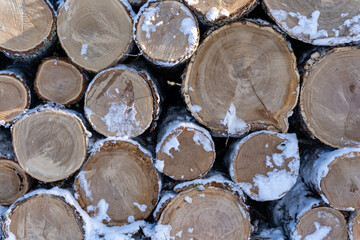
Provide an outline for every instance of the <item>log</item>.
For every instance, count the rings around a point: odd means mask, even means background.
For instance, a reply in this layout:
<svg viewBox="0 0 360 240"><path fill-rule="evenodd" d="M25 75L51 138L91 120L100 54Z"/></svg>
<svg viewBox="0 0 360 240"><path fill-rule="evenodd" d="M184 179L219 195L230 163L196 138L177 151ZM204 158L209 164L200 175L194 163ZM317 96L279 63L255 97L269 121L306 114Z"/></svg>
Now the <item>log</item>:
<svg viewBox="0 0 360 240"><path fill-rule="evenodd" d="M196 50L199 44L200 32L196 18L188 8L184 4L177 0L168 0L164 1L150 0L141 8L134 22L134 39L142 55L148 60L154 64L163 67L172 67L184 62L192 56Z"/></svg>
<svg viewBox="0 0 360 240"><path fill-rule="evenodd" d="M24 117L15 123L12 128L12 138L15 155L20 165L30 176L43 182L56 182L67 178L77 171L85 160L87 152L87 139L86 130L80 118L72 112L46 106L41 106L32 110Z"/></svg>
<svg viewBox="0 0 360 240"><path fill-rule="evenodd" d="M86 78L80 69L68 61L62 58L52 57L53 58L44 59L39 66L34 83L34 88L38 96L42 99L46 101L55 102L66 105L69 105L76 102L81 99L85 90L85 84Z"/></svg>
<svg viewBox="0 0 360 240"><path fill-rule="evenodd" d="M91 72L98 72L115 64L123 60L131 49L133 45L132 28L133 22L132 18L134 14L131 7L126 1L116 0L101 1L93 0L68 0L59 8L57 20L57 31L60 43L66 53L74 63Z"/></svg>
<svg viewBox="0 0 360 240"><path fill-rule="evenodd" d="M359 240L360 238L360 217L359 210L357 210L352 213L351 214L348 221L348 230L349 240Z"/></svg>
<svg viewBox="0 0 360 240"><path fill-rule="evenodd" d="M313 195L300 179L291 191L286 194L281 200L276 203L273 210L273 217L276 224L281 224L289 237L295 240L301 239L305 240L322 239L328 239L347 240L347 235L346 222L344 216L341 212L328 207L325 203Z"/></svg>
<svg viewBox="0 0 360 240"><path fill-rule="evenodd" d="M156 158L155 167L161 172L175 180L192 180L206 175L210 170L214 163L216 155L215 152L215 145L209 132L197 124L185 113L179 109L173 108L167 112L167 118L160 126L161 129L158 135L158 139L156 149Z"/></svg>
<svg viewBox="0 0 360 240"><path fill-rule="evenodd" d="M226 1L209 0L205 1L197 0L184 0L184 3L192 10L199 20L199 21L205 25L213 25L222 24L228 22L233 21L240 18L252 10L257 4L258 0L239 0L241 1L234 0Z"/></svg>
<svg viewBox="0 0 360 240"><path fill-rule="evenodd" d="M136 142L131 140L104 139L97 142L89 158L75 179L74 184L74 188L75 196L82 208L92 216L98 214L100 206L106 204L108 207L106 213L108 217L102 221L109 226L121 226L139 220L143 220L149 216L154 209L158 198L161 187L161 183L158 175L152 164L152 156Z"/></svg>
<svg viewBox="0 0 360 240"><path fill-rule="evenodd" d="M13 122L22 115L26 112L30 105L31 98L31 94L26 82L27 78L21 71L13 69L0 71L0 126L10 127Z"/></svg>
<svg viewBox="0 0 360 240"><path fill-rule="evenodd" d="M356 0L351 2L338 0L336 1L321 1L311 0L304 4L302 0L289 1L283 0L264 0L264 4L269 14L278 25L281 28L292 37L301 41L315 45L326 45L333 46L352 42L360 40L359 19L360 15L358 10L360 5L360 1Z"/></svg>
<svg viewBox="0 0 360 240"><path fill-rule="evenodd" d="M304 153L300 173L306 185L321 195L322 199L332 207L339 210L350 211L360 208L360 179L358 178L360 162L360 148L346 148L335 150L331 150L325 148L321 148Z"/></svg>
<svg viewBox="0 0 360 240"><path fill-rule="evenodd" d="M31 185L30 179L23 169L13 160L4 159L0 157L0 183L1 181L0 188L0 205L10 205L16 200L21 197L30 189Z"/></svg>
<svg viewBox="0 0 360 240"><path fill-rule="evenodd" d="M103 71L96 75L93 80L89 85L85 95L85 101L84 105L85 115L94 129L98 132L108 137L121 137L132 138L138 136L148 129L152 123L158 119L160 112L160 96L154 79L144 70L137 70L134 68L123 65L120 65Z"/></svg>
<svg viewBox="0 0 360 240"><path fill-rule="evenodd" d="M240 136L250 131L262 130L266 129L274 131L287 132L288 128L288 116L297 103L299 83L299 77L296 67L296 59L291 49L280 33L270 26L250 21L241 21L224 26L214 31L203 41L198 50L191 60L183 76L182 93L188 108L197 121L211 130L217 136Z"/></svg>
<svg viewBox="0 0 360 240"><path fill-rule="evenodd" d="M57 240L70 239L79 240L84 239L84 234L85 230L83 221L75 207L67 202L63 197L55 195L43 193L44 194L39 194L31 195L16 202L7 213L3 228L5 237L9 237L9 239L48 239Z"/></svg>
<svg viewBox="0 0 360 240"><path fill-rule="evenodd" d="M360 48L356 47L342 47L326 51L322 54L317 52L308 60L303 77L303 84L301 90L300 103L301 115L307 129L311 134L324 143L335 148L351 147L356 146L360 143L360 134L357 130L360 125L358 110L360 106L359 102L360 98L359 94L360 84L356 76L360 73L360 66L359 62L360 52Z"/></svg>
<svg viewBox="0 0 360 240"><path fill-rule="evenodd" d="M56 39L56 27L55 12L51 3L47 0L16 0L12 1L4 0L0 0L0 49L5 55L11 58L22 61L30 61L41 56L49 49Z"/></svg>
<svg viewBox="0 0 360 240"><path fill-rule="evenodd" d="M292 187L295 183L299 174L300 160L298 149L298 141L295 134L283 134L266 131L259 131L251 134L242 139L235 142L229 149L225 161L228 167L230 175L233 181L238 184L249 197L257 201L270 201L282 198Z"/></svg>

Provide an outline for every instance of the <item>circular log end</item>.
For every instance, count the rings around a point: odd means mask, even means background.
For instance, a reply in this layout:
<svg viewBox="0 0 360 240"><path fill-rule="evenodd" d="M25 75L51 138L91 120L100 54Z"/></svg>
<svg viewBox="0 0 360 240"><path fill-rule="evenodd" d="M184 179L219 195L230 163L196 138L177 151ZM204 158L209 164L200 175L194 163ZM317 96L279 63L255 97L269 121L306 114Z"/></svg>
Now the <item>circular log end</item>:
<svg viewBox="0 0 360 240"><path fill-rule="evenodd" d="M94 72L98 72L103 69L108 67L121 60L130 49L133 43L132 28L133 21L127 8L118 0L96 1L98 0L67 0L63 6L58 10L57 27L57 31L59 38L61 44L67 54L73 62L87 70Z"/></svg>
<svg viewBox="0 0 360 240"><path fill-rule="evenodd" d="M171 227L170 236L176 239L210 239L247 240L250 236L250 219L246 208L240 199L229 191L221 188L209 186L202 191L197 190L193 188L189 190L181 192L175 197L170 202L162 212L158 223L162 225L166 225Z"/></svg>
<svg viewBox="0 0 360 240"><path fill-rule="evenodd" d="M152 160L150 156L142 151L139 146L131 142L123 141L110 140L104 142L100 149L91 155L76 178L74 184L74 188L80 204L91 216L97 216L100 212L101 203L109 206L104 210L108 217L102 221L110 226L119 226L139 220L143 220L148 217L155 207L160 189L159 182L159 177L152 164Z"/></svg>
<svg viewBox="0 0 360 240"><path fill-rule="evenodd" d="M67 105L75 102L80 99L83 93L85 86L85 82L86 78L79 69L72 64L65 60L56 58L50 58L52 59L47 59L42 62L38 69L34 84L35 90L40 98L47 101L54 102Z"/></svg>
<svg viewBox="0 0 360 240"><path fill-rule="evenodd" d="M249 21L234 23L224 26L213 32L204 40L190 62L184 74L182 91L186 102L189 109L196 120L220 136L238 136L250 131L261 130L265 129L283 132L288 130L287 117L295 106L298 98L299 77L296 67L295 57L282 35L269 26L262 26Z"/></svg>
<svg viewBox="0 0 360 240"><path fill-rule="evenodd" d="M86 130L80 119L68 113L58 110L47 110L39 112L31 113L21 119L14 124L12 130L12 135L14 150L15 154L20 165L26 172L34 178L44 182L54 182L64 179L68 177L80 168L86 157L87 149Z"/></svg>
<svg viewBox="0 0 360 240"><path fill-rule="evenodd" d="M167 1L155 2L149 2L138 15L139 16L135 25L135 33L136 42L140 50L145 57L155 64L170 67L185 61L195 52L198 46L200 37L200 31L198 27L197 21L190 10L181 2L173 0L165 0Z"/></svg>

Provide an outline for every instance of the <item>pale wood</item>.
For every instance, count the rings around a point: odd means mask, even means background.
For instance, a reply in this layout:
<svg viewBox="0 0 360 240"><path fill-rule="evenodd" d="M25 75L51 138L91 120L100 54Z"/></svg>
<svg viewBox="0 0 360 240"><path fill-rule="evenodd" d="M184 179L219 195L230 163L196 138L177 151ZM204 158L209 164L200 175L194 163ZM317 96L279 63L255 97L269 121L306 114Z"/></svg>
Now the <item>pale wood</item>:
<svg viewBox="0 0 360 240"><path fill-rule="evenodd" d="M258 0L229 0L225 1L211 0L184 0L184 2L196 15L200 21L206 25L211 25L220 24L228 21L232 21L241 17L252 10L257 4Z"/></svg>
<svg viewBox="0 0 360 240"><path fill-rule="evenodd" d="M84 108L86 116L94 129L98 132L109 137L111 136L133 138L141 134L150 126L152 122L158 118L160 109L160 97L156 86L151 76L144 70L139 71L133 68L127 67L123 65L105 70L96 75L86 91Z"/></svg>
<svg viewBox="0 0 360 240"><path fill-rule="evenodd" d="M298 143L294 135L277 133L265 131L262 131L253 133L242 139L237 141L229 148L226 160L232 180L240 185L248 196L254 200L261 201L270 201L279 199L285 195L292 187L295 183L299 174L300 160L298 149ZM289 149L293 147L295 149Z"/></svg>
<svg viewBox="0 0 360 240"><path fill-rule="evenodd" d="M4 159L0 157L0 205L9 205L22 196L29 190L31 186L30 183L30 179L23 169L13 160Z"/></svg>
<svg viewBox="0 0 360 240"><path fill-rule="evenodd" d="M152 0L142 7L135 20L134 31L135 41L141 53L151 62L160 66L171 67L183 62L190 58L197 48L199 43L200 32L196 18L188 8L184 4L177 0L167 0L159 2Z"/></svg>
<svg viewBox="0 0 360 240"><path fill-rule="evenodd" d="M354 212L350 215L348 222L348 231L349 239L352 240L359 240L360 238L360 211L358 210Z"/></svg>
<svg viewBox="0 0 360 240"><path fill-rule="evenodd" d="M241 200L231 192L222 188L210 186L206 186L201 190L194 188L181 192L169 202L161 214L158 224L167 225L171 226L170 236L174 237L174 239L226 239L247 240L250 236L250 218L246 208ZM181 233L181 238L177 234Z"/></svg>
<svg viewBox="0 0 360 240"><path fill-rule="evenodd" d="M15 119L25 112L25 110L29 108L31 98L31 94L29 89L26 84L24 76L17 72L12 70L5 70L0 72L0 125L12 124Z"/></svg>
<svg viewBox="0 0 360 240"><path fill-rule="evenodd" d="M87 141L86 130L81 120L74 115L62 110L51 109L47 109L42 111L30 113L15 123L12 128L12 137L15 154L20 165L29 175L43 182L53 182L65 179L72 175L76 171L80 168L86 157L87 145Z"/></svg>
<svg viewBox="0 0 360 240"><path fill-rule="evenodd" d="M117 0L100 1L96 0L67 0L63 6L58 10L57 27L57 31L61 45L73 62L85 69L94 72L98 72L124 59L133 45L132 28L133 21L131 16L132 10L128 10L121 1Z"/></svg>
<svg viewBox="0 0 360 240"><path fill-rule="evenodd" d="M86 79L80 69L66 60L59 58L55 57L53 58L46 59L39 65L34 84L34 88L38 96L44 100L52 102L55 102L66 105L71 104L79 100L82 96L85 89L85 83Z"/></svg>
<svg viewBox="0 0 360 240"><path fill-rule="evenodd" d="M349 43L355 41L359 41L360 37L360 32L358 29L360 0L333 0L329 1L307 0L305 5L303 0L286 1L288 0L264 0L264 4L267 9L269 14L282 29L292 37L302 41L316 45L330 45L332 46L344 43Z"/></svg>
<svg viewBox="0 0 360 240"><path fill-rule="evenodd" d="M360 106L360 97L359 93L360 89L360 82L357 76L360 74L360 49L357 47L345 47L329 50L322 54L316 53L308 60L303 78L300 101L301 114L308 131L321 141L326 144L336 148L349 147L358 145L360 141L360 134L357 130L360 125L360 114L358 110Z"/></svg>
<svg viewBox="0 0 360 240"><path fill-rule="evenodd" d="M143 220L149 216L155 207L160 190L159 177L152 164L152 159L138 144L133 141L109 140L104 140L87 161L80 172L75 179L74 186L75 195L82 208L92 216L96 215L98 210L96 207L102 199L108 204L107 214L110 219L102 221L110 226L119 226L131 223L131 220Z"/></svg>
<svg viewBox="0 0 360 240"><path fill-rule="evenodd" d="M189 109L196 120L211 130L215 134L222 136L238 136L250 131L265 129L282 132L288 132L288 116L297 103L299 82L299 77L296 67L295 56L282 35L271 27L249 21L243 21L230 24L220 28L211 33L202 43L190 62L183 76L182 92Z"/></svg>
<svg viewBox="0 0 360 240"><path fill-rule="evenodd" d="M84 230L83 226L84 224L79 214L76 210L75 207L65 202L65 199L59 196L47 194L39 194L23 199L12 206L11 211L7 216L4 227L5 231L5 236L9 236L11 234L18 239L34 239L59 240L70 239L77 240L84 239Z"/></svg>
<svg viewBox="0 0 360 240"><path fill-rule="evenodd" d="M56 38L55 15L52 5L46 0L14 0L10 1L6 0L0 0L0 50L4 52L9 57L22 60L30 60L40 56L49 48Z"/></svg>

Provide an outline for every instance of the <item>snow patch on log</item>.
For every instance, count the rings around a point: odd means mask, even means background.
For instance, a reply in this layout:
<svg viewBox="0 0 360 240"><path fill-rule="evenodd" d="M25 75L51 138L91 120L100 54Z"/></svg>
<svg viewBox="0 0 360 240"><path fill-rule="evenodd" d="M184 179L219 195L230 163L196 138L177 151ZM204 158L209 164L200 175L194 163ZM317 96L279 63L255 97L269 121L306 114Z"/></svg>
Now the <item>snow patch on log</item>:
<svg viewBox="0 0 360 240"><path fill-rule="evenodd" d="M237 112L236 108L232 102L228 110L224 119L220 121L221 124L227 127L227 130L228 134L232 135L240 133L244 133L244 134L248 131L249 127L249 124L246 124L242 119L237 117L236 112Z"/></svg>
<svg viewBox="0 0 360 240"><path fill-rule="evenodd" d="M276 240L285 240L287 239L284 234L282 228L278 227L279 228L274 228L264 229L258 234L255 235L256 238L254 239L259 239Z"/></svg>
<svg viewBox="0 0 360 240"><path fill-rule="evenodd" d="M171 236L170 233L172 228L170 225L154 224L152 225L148 224L143 228L143 232L145 236L155 240L171 240L175 239L175 236Z"/></svg>
<svg viewBox="0 0 360 240"><path fill-rule="evenodd" d="M87 171L80 171L78 175L78 177L80 180L80 184L81 188L85 191L85 195L91 199L92 200L93 200L92 193L86 179L85 174L89 172Z"/></svg>
<svg viewBox="0 0 360 240"><path fill-rule="evenodd" d="M330 232L332 228L329 226L321 226L320 223L316 222L314 222L314 225L316 229L314 233L311 234L306 236L304 240L322 239L324 239ZM300 238L298 239L301 239L301 237L299 236Z"/></svg>
<svg viewBox="0 0 360 240"><path fill-rule="evenodd" d="M207 20L213 22L220 18L221 17L228 17L230 14L228 10L224 9L221 10L221 11L215 7L212 7L206 14L205 16Z"/></svg>
<svg viewBox="0 0 360 240"><path fill-rule="evenodd" d="M150 38L150 34L151 32L155 32L157 27L163 24L163 21L158 22L157 24L153 24L152 21L155 21L155 16L158 17L159 17L159 11L160 11L159 7L147 7L142 14L144 15L144 23L141 27L141 30L146 32L146 36L149 40Z"/></svg>

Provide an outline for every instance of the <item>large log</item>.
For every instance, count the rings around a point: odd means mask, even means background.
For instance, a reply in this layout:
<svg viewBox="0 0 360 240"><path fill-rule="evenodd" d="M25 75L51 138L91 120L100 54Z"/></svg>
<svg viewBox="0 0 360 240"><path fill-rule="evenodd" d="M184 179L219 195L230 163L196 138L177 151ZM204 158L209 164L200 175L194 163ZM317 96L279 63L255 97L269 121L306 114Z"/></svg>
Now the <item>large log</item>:
<svg viewBox="0 0 360 240"><path fill-rule="evenodd" d="M229 149L225 161L229 169L230 175L233 181L238 184L249 197L257 201L270 201L279 199L285 195L294 185L299 174L300 160L298 149L298 142L295 134L283 134L266 131L262 131L253 133L242 139L235 142Z"/></svg>
<svg viewBox="0 0 360 240"><path fill-rule="evenodd" d="M71 112L45 106L32 110L25 116L15 123L12 128L12 136L14 151L17 159L20 165L28 174L34 178L44 182L53 182L65 179L72 175L76 171L80 168L86 157L87 151L87 133L81 119Z"/></svg>
<svg viewBox="0 0 360 240"><path fill-rule="evenodd" d="M302 0L286 1L288 0L264 0L264 4L267 9L269 14L282 29L292 37L305 42L316 45L330 45L332 46L360 40L359 20L360 16L359 12L360 0L348 1L337 0L329 1L308 0L305 5Z"/></svg>
<svg viewBox="0 0 360 240"><path fill-rule="evenodd" d="M282 35L272 27L251 21L243 21L234 23L221 27L210 34L202 43L190 62L183 76L182 92L189 110L198 122L204 125L217 135L224 136L239 136L249 131L263 130L264 129L282 132L288 132L288 116L296 104L298 96L299 76L296 67L296 62L294 54Z"/></svg>
<svg viewBox="0 0 360 240"><path fill-rule="evenodd" d="M196 18L188 8L184 4L177 0L166 0L164 1L150 0L141 8L135 20L134 29L134 39L142 55L155 64L164 67L172 67L185 61L192 56L198 47L200 36L200 32Z"/></svg>
<svg viewBox="0 0 360 240"><path fill-rule="evenodd" d="M360 48L356 47L343 47L329 50L322 53L314 53L305 66L305 72L303 76L303 84L301 90L300 101L301 115L307 130L314 136L326 144L336 148L349 147L358 145L360 141L360 134L357 130L360 125L360 114L358 110L360 106L360 83L357 77L360 72Z"/></svg>
<svg viewBox="0 0 360 240"><path fill-rule="evenodd" d="M44 59L39 66L34 83L34 88L38 96L42 99L46 101L55 102L68 105L78 101L82 96L85 90L85 84L86 78L79 68L72 64L68 61L64 59L54 57L52 58Z"/></svg>
<svg viewBox="0 0 360 240"><path fill-rule="evenodd" d="M116 67L107 69L97 74L89 85L86 93L84 106L85 114L94 129L98 132L108 137L121 137L132 138L142 134L145 130L149 128L152 123L158 119L160 112L160 96L154 79L144 70L139 70L123 65L119 65Z"/></svg>
<svg viewBox="0 0 360 240"><path fill-rule="evenodd" d="M138 220L142 220L148 217L155 207L161 187L161 183L158 175L152 164L152 158L148 152L144 149L135 141L127 140L106 139L97 142L89 158L75 179L74 186L75 196L83 209L93 216L98 214L101 205L107 205L107 217L102 221L110 226L121 226Z"/></svg>
<svg viewBox="0 0 360 240"><path fill-rule="evenodd" d="M29 61L39 57L45 53L56 39L56 26L55 13L51 3L47 0L14 0L10 1L6 0L0 0L0 51L4 52L8 57L19 60Z"/></svg>
<svg viewBox="0 0 360 240"><path fill-rule="evenodd" d="M113 0L102 1L92 0L68 0L59 8L57 20L57 31L61 45L67 54L74 63L89 71L98 72L124 59L133 46L132 29L133 22L132 17L134 14L131 7L127 1Z"/></svg>
<svg viewBox="0 0 360 240"><path fill-rule="evenodd" d="M273 217L276 224L281 224L284 228L291 240L303 240L328 239L347 240L347 233L346 222L344 216L341 212L328 207L324 202L314 196L305 185L302 181L298 181L294 188L280 200L276 204L273 209Z"/></svg>
<svg viewBox="0 0 360 240"><path fill-rule="evenodd" d="M360 165L360 148L345 148L337 150L325 149L320 148L313 151L309 151L304 154L300 171L302 177L307 186L319 193L324 201L334 208L339 210L350 211L360 208L360 181L359 177Z"/></svg>

